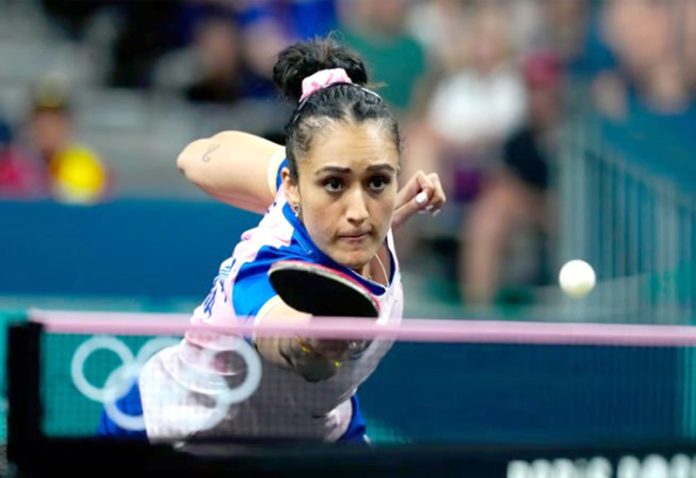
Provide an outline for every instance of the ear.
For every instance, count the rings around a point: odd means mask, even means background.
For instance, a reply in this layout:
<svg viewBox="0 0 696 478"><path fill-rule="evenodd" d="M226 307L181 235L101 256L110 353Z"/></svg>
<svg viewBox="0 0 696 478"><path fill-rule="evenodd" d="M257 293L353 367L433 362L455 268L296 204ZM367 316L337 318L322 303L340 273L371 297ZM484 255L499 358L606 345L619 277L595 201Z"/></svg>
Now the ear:
<svg viewBox="0 0 696 478"><path fill-rule="evenodd" d="M284 167L281 172L281 178L284 190L289 204L294 208L299 207L300 202L299 187L296 180L292 176L288 167Z"/></svg>

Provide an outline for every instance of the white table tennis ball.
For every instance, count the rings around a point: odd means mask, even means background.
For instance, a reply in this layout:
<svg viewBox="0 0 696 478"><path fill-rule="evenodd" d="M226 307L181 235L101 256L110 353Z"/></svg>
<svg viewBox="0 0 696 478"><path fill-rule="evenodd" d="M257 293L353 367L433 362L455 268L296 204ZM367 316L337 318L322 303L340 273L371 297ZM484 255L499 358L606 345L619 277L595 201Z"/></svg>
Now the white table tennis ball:
<svg viewBox="0 0 696 478"><path fill-rule="evenodd" d="M580 260L571 260L563 265L559 274L559 283L562 290L571 297L576 298L582 298L591 292L596 283L596 275L591 265L584 261Z"/></svg>

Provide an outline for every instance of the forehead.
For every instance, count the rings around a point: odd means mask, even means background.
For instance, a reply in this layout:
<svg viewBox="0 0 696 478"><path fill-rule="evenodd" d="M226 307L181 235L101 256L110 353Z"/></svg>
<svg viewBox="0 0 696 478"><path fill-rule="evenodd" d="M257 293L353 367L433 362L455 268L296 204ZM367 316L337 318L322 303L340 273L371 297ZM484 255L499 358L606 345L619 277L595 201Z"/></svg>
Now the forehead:
<svg viewBox="0 0 696 478"><path fill-rule="evenodd" d="M304 161L310 167L317 168L329 164L342 164L358 162L387 162L396 166L399 160L399 154L396 146L385 126L375 121L369 121L357 124L338 122L333 122L318 133L312 140L311 146Z"/></svg>

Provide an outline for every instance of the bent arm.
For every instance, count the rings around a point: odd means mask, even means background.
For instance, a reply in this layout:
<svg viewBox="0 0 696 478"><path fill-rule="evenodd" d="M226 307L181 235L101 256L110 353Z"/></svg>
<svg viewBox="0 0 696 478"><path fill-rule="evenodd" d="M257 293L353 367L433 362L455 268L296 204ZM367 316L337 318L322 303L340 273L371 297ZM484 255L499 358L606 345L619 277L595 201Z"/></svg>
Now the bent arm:
<svg viewBox="0 0 696 478"><path fill-rule="evenodd" d="M196 140L186 146L177 158L177 166L187 179L207 193L219 200L236 207L258 213L262 213L272 204L276 191L275 179L278 168L285 156L284 147L260 137L239 131L224 131L207 138Z"/></svg>

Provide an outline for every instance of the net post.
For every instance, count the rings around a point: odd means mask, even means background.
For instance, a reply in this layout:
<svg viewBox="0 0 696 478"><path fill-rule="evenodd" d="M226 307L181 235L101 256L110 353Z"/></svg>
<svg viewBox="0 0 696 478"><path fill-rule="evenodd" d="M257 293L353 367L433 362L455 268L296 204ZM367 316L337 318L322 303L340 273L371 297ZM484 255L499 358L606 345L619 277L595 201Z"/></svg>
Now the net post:
<svg viewBox="0 0 696 478"><path fill-rule="evenodd" d="M35 457L43 437L41 429L41 423L43 412L41 405L40 388L40 339L43 325L33 322L11 324L8 328L8 341L6 351L8 412L7 417L7 446L8 460L20 467Z"/></svg>

